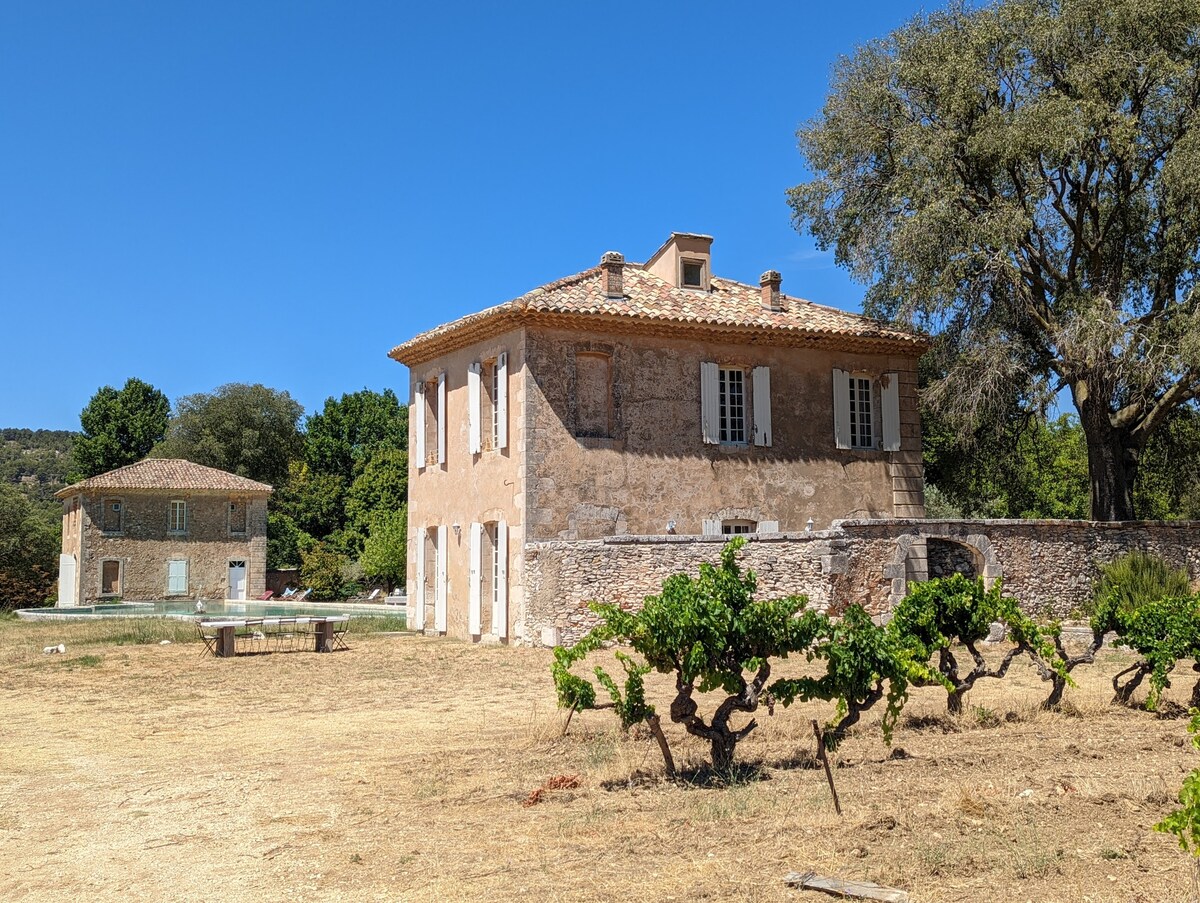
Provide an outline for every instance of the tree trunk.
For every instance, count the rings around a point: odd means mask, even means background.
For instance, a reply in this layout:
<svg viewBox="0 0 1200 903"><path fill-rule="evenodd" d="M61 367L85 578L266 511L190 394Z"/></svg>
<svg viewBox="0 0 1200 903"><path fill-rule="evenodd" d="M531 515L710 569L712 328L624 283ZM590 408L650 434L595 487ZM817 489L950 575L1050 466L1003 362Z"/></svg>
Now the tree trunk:
<svg viewBox="0 0 1200 903"><path fill-rule="evenodd" d="M1140 449L1131 439L1128 431L1112 426L1108 400L1102 392L1097 393L1076 387L1074 393L1081 425L1086 439L1091 496L1091 519L1097 521L1121 521L1134 519L1133 489L1136 476Z"/></svg>
<svg viewBox="0 0 1200 903"><path fill-rule="evenodd" d="M947 713L953 715L961 715L963 711L963 697L967 688L963 687L959 687L949 693L947 697Z"/></svg>
<svg viewBox="0 0 1200 903"><path fill-rule="evenodd" d="M731 773L733 767L737 737L732 733L718 733L711 736L711 751L713 768L718 774L725 775Z"/></svg>

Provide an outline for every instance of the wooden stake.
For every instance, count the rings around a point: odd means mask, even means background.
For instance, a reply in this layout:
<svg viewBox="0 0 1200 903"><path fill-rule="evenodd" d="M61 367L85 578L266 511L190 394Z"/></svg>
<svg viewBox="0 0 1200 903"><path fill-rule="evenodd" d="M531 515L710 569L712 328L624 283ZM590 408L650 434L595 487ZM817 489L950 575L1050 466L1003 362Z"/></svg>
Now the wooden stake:
<svg viewBox="0 0 1200 903"><path fill-rule="evenodd" d="M663 756L668 779L676 780L676 771L674 761L662 729L659 716L655 714L649 716L647 720L650 730L658 743Z"/></svg>
<svg viewBox="0 0 1200 903"><path fill-rule="evenodd" d="M813 719L812 724L817 743L817 754L824 767L825 774L829 785L836 813L841 816L842 812L825 746L824 737L817 721Z"/></svg>

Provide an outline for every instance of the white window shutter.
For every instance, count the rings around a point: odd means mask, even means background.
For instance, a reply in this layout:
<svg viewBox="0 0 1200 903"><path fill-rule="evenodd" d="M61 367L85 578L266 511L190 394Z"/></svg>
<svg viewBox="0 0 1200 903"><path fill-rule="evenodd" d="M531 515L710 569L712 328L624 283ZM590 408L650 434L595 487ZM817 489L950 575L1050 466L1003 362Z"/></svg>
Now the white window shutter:
<svg viewBox="0 0 1200 903"><path fill-rule="evenodd" d="M836 447L840 449L850 449L849 377L849 373L839 369L833 369L833 407Z"/></svg>
<svg viewBox="0 0 1200 903"><path fill-rule="evenodd" d="M416 385L413 416L416 463L418 468L424 468L426 464L425 433L426 400L425 396L426 388L423 381Z"/></svg>
<svg viewBox="0 0 1200 903"><path fill-rule="evenodd" d="M508 564L508 530L506 521L499 521L496 526L497 560L496 592L493 604L492 620L493 630L496 636L503 638L507 638Z"/></svg>
<svg viewBox="0 0 1200 903"><path fill-rule="evenodd" d="M168 561L168 593L175 595L185 594L188 590L187 561L177 559Z"/></svg>
<svg viewBox="0 0 1200 903"><path fill-rule="evenodd" d="M415 539L416 543L416 576L414 622L409 629L423 630L425 625L426 587L426 564L425 557L427 533L426 529L422 527L416 531Z"/></svg>
<svg viewBox="0 0 1200 903"><path fill-rule="evenodd" d="M477 454L481 452L480 392L481 378L481 365L477 363L471 363L468 369L468 410L469 432L469 454Z"/></svg>
<svg viewBox="0 0 1200 903"><path fill-rule="evenodd" d="M704 519L702 526L702 534L706 536L721 535L721 521L718 519Z"/></svg>
<svg viewBox="0 0 1200 903"><path fill-rule="evenodd" d="M881 381L882 427L884 450L889 451L898 451L900 447L899 394L898 373L887 373Z"/></svg>
<svg viewBox="0 0 1200 903"><path fill-rule="evenodd" d="M753 397L752 414L754 429L754 445L759 446L770 447L772 443L770 372L769 367L762 366L753 368L752 377L752 385Z"/></svg>
<svg viewBox="0 0 1200 903"><path fill-rule="evenodd" d="M507 448L508 418L508 389L507 352L502 352L497 356L496 364L497 396L495 400L497 421L496 432L496 449L503 449Z"/></svg>
<svg viewBox="0 0 1200 903"><path fill-rule="evenodd" d="M482 523L472 523L470 531L470 568L469 591L468 632L470 636L477 636L481 633L482 542L484 527Z"/></svg>
<svg viewBox="0 0 1200 903"><path fill-rule="evenodd" d="M701 362L700 366L701 378L701 406L702 434L703 442L707 444L719 444L719 427L720 413L719 406L718 365L714 362Z"/></svg>
<svg viewBox="0 0 1200 903"><path fill-rule="evenodd" d="M756 529L758 533L779 533L779 521L759 521Z"/></svg>
<svg viewBox="0 0 1200 903"><path fill-rule="evenodd" d="M445 632L447 628L447 581L448 529L446 525L439 525L437 530L436 590L435 607L435 629L440 632Z"/></svg>
<svg viewBox="0 0 1200 903"><path fill-rule="evenodd" d="M443 370L438 374L437 389L437 461L438 465L444 465L446 460L446 374Z"/></svg>

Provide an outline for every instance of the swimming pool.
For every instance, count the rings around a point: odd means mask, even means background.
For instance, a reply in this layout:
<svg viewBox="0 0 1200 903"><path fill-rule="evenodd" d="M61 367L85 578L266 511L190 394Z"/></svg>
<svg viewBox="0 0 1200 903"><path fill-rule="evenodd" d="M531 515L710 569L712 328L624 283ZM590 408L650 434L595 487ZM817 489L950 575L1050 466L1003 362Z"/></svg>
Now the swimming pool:
<svg viewBox="0 0 1200 903"><path fill-rule="evenodd" d="M259 601L205 600L203 613L196 613L194 600L165 601L128 602L59 608L55 607L16 610L17 618L29 620L66 620L92 618L162 617L180 619L227 616L256 617L288 617L308 615L348 615L354 617L405 617L405 604L348 603L324 602L289 603L285 600Z"/></svg>

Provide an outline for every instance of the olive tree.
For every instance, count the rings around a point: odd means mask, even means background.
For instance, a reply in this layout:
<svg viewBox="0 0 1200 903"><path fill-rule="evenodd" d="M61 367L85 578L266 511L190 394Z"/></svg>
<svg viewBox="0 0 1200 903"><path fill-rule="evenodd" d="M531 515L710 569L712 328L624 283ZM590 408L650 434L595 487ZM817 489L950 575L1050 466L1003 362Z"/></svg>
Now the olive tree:
<svg viewBox="0 0 1200 903"><path fill-rule="evenodd" d="M865 45L837 65L824 109L797 133L812 178L789 192L796 228L806 229L868 288L864 308L872 315L909 322L940 333L946 368L925 395L932 407L968 424L1017 398L1034 410L1063 389L1069 390L1086 438L1092 517L1099 520L1131 519L1140 452L1173 412L1200 395L1200 300L1193 288L1200 266L1200 0L1002 0L979 8L958 2Z"/></svg>

